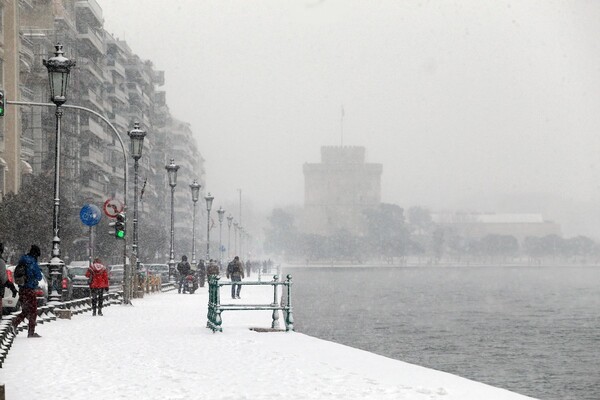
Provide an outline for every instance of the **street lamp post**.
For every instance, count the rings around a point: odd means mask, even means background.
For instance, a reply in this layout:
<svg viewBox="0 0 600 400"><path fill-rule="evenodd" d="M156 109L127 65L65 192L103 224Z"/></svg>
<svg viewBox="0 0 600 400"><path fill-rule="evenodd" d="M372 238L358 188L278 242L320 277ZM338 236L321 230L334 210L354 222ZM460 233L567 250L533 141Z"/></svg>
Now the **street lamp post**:
<svg viewBox="0 0 600 400"><path fill-rule="evenodd" d="M233 219L233 217L230 213L228 217L227 216L228 230L228 249L227 247L228 255L228 259L232 258L231 257L230 251L231 245L231 227Z"/></svg>
<svg viewBox="0 0 600 400"><path fill-rule="evenodd" d="M223 219L225 211L221 206L217 211L218 214L219 226L219 265L223 264L222 263L222 227Z"/></svg>
<svg viewBox="0 0 600 400"><path fill-rule="evenodd" d="M199 198L199 191L201 186L196 179L189 185L191 190L193 205L193 210L192 233L192 264L195 269L197 263L196 261L195 238L195 231L196 209L196 204Z"/></svg>
<svg viewBox="0 0 600 400"><path fill-rule="evenodd" d="M49 266L51 281L51 292L49 298L50 301L60 301L60 295L58 292L59 282L59 278L62 274L62 268L64 264L60 257L60 237L59 232L60 222L60 161L61 139L61 121L63 112L61 106L66 102L66 98L70 69L77 63L63 56L62 46L59 42L55 47L55 55L47 60L43 60L43 64L47 68L49 76L50 94L50 99L56 106L56 113L55 166L54 189L53 224L52 257Z"/></svg>
<svg viewBox="0 0 600 400"><path fill-rule="evenodd" d="M237 241L238 227L239 225L237 221L235 221L234 223L233 221L234 229L234 255L238 255Z"/></svg>
<svg viewBox="0 0 600 400"><path fill-rule="evenodd" d="M210 213L212 205L214 198L209 192L205 198L207 210L207 236L206 257L207 263L210 259L209 251L210 243Z"/></svg>
<svg viewBox="0 0 600 400"><path fill-rule="evenodd" d="M133 227L133 240L132 249L136 262L136 273L139 273L140 267L138 240L138 162L142 155L143 147L143 142L146 135L145 131L141 130L139 122L135 122L133 130L127 131L131 141L130 152L134 160L134 204ZM129 266L125 265L124 268L132 268ZM127 275L131 277L131 274Z"/></svg>
<svg viewBox="0 0 600 400"><path fill-rule="evenodd" d="M169 185L171 188L171 220L170 243L170 258L168 263L169 265L169 281L174 272L176 263L174 259L174 196L177 178L177 172L180 167L174 163L174 159L170 159L170 164L165 167L168 173Z"/></svg>
<svg viewBox="0 0 600 400"><path fill-rule="evenodd" d="M242 237L244 230L240 222L239 226L238 224L239 242L239 251L238 255L242 258L240 259L244 259L243 254L243 250L242 243L243 245Z"/></svg>

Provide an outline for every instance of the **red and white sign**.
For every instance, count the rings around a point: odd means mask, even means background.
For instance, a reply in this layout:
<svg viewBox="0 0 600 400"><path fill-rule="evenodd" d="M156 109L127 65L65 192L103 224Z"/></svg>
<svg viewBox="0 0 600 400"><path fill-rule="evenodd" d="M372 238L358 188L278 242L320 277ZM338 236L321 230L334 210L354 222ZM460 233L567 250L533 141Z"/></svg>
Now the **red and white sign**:
<svg viewBox="0 0 600 400"><path fill-rule="evenodd" d="M104 214L111 218L115 218L117 215L123 211L124 207L123 203L119 200L114 198L110 198L104 202L103 208Z"/></svg>

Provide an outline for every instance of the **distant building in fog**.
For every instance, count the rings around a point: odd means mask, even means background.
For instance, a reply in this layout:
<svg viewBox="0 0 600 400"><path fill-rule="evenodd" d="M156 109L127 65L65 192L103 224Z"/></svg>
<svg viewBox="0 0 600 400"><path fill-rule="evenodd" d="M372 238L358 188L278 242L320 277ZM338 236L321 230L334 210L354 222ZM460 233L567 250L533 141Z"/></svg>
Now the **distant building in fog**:
<svg viewBox="0 0 600 400"><path fill-rule="evenodd" d="M433 221L441 225L449 226L455 229L458 234L467 238L478 239L490 234L505 235L513 235L521 244L527 236L537 237L541 237L553 234L561 236L561 230L560 225L554 222L545 220L541 214L532 214L528 213L516 214L476 213L434 213L432 216Z"/></svg>
<svg viewBox="0 0 600 400"><path fill-rule="evenodd" d="M321 163L305 163L303 167L305 186L304 216L301 227L304 232L324 235L328 236L340 230L346 230L354 234L360 234L365 232L365 217L362 210L379 206L381 199L381 184L382 164L365 163L365 148L360 146L323 146L321 150Z"/></svg>

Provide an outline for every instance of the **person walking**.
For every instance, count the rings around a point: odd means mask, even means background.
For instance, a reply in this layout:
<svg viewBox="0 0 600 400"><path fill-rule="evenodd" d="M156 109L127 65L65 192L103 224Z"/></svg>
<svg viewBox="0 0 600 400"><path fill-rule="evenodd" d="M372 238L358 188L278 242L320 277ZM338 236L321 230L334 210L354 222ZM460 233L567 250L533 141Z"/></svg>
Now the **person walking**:
<svg viewBox="0 0 600 400"><path fill-rule="evenodd" d="M251 276L251 270L252 264L250 260L247 260L246 263L245 268L246 266L246 276L249 277Z"/></svg>
<svg viewBox="0 0 600 400"><path fill-rule="evenodd" d="M206 267L205 263L203 259L200 259L198 263L197 272L199 283L199 287L203 287L205 286L206 276Z"/></svg>
<svg viewBox="0 0 600 400"><path fill-rule="evenodd" d="M6 261L3 256L4 246L2 242L0 242L0 317L2 316L3 310L2 300L5 292L5 288L8 287L12 292L12 298L16 297L17 292L16 288L14 284L8 280L8 277L6 271Z"/></svg>
<svg viewBox="0 0 600 400"><path fill-rule="evenodd" d="M235 256L233 261L228 264L227 271L227 278L230 278L232 282L241 282L244 277L244 267L242 262L240 261L238 256ZM240 299L241 285L233 283L231 289L231 293L232 299Z"/></svg>
<svg viewBox="0 0 600 400"><path fill-rule="evenodd" d="M26 269L25 276L25 280L23 284L19 286L19 294L22 307L22 311L13 321L11 325L14 333L16 334L16 329L19 324L27 318L28 320L28 338L37 338L42 337L35 332L37 313L37 300L35 292L38 286L39 281L42 280L42 273L37 261L41 254L40 248L36 245L32 245L28 253L24 255L20 258L16 268L19 268L19 265L24 265Z"/></svg>
<svg viewBox="0 0 600 400"><path fill-rule="evenodd" d="M189 274L191 270L191 266L187 260L187 256L183 254L181 261L182 262L179 262L177 266L177 270L180 274L179 278L179 282L178 293L181 293L184 282L186 278Z"/></svg>
<svg viewBox="0 0 600 400"><path fill-rule="evenodd" d="M218 263L214 259L210 259L208 265L207 270L206 268L207 279L211 280L210 279L211 276L218 276L220 273L220 271Z"/></svg>
<svg viewBox="0 0 600 400"><path fill-rule="evenodd" d="M98 315L103 316L102 312L104 291L109 292L109 282L107 269L101 262L101 258L95 258L92 264L86 272L86 276L89 280L89 285L91 294L92 308L92 316L96 316L96 312L98 309Z"/></svg>

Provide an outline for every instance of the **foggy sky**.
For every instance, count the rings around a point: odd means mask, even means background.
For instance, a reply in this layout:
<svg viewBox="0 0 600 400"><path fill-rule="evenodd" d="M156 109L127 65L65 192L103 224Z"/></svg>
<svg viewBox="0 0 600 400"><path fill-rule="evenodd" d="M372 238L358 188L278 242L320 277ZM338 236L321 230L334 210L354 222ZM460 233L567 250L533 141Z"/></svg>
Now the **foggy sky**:
<svg viewBox="0 0 600 400"><path fill-rule="evenodd" d="M522 212L543 212L542 200L600 203L600 2L595 0L443 1L308 0L304 1L98 0L104 12L106 30L127 41L134 52L153 62L156 69L165 71L167 101L174 117L190 122L207 165L207 188L217 197L235 200L238 187L256 205L271 206L303 203L303 162L319 162L321 145L340 145L342 107L346 112L343 120L344 144L366 146L368 161L383 164L382 201L401 205L493 211L506 199L524 199Z"/></svg>

